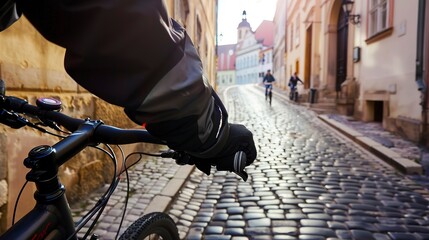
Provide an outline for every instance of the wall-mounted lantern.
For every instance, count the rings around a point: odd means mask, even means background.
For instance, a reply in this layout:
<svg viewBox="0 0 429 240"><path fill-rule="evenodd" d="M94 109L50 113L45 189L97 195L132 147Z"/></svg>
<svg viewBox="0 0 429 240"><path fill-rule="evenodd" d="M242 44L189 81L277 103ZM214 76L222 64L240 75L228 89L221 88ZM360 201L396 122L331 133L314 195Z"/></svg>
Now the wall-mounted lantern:
<svg viewBox="0 0 429 240"><path fill-rule="evenodd" d="M350 0L344 0L342 4L343 9L346 15L346 16L352 24L356 24L360 23L360 15L358 14L351 14L351 13L353 9L354 1Z"/></svg>

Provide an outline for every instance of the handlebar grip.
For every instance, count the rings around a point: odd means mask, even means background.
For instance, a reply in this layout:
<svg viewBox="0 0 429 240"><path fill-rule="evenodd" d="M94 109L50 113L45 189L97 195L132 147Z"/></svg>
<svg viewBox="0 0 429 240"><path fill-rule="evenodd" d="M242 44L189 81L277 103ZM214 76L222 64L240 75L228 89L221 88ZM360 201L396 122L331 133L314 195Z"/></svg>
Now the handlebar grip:
<svg viewBox="0 0 429 240"><path fill-rule="evenodd" d="M247 164L247 158L246 154L242 151L239 151L235 153L234 158L234 172L238 175L245 181L247 181L248 177L248 175L244 170Z"/></svg>
<svg viewBox="0 0 429 240"><path fill-rule="evenodd" d="M0 79L0 94L1 96L5 96L5 91L6 89L4 80Z"/></svg>

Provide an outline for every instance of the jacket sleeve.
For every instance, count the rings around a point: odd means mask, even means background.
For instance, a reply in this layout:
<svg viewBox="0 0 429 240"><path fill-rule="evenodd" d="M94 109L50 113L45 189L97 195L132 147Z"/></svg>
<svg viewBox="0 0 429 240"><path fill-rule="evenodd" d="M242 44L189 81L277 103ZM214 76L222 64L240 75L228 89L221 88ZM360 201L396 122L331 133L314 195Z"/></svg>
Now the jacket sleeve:
<svg viewBox="0 0 429 240"><path fill-rule="evenodd" d="M52 42L66 48L65 69L74 80L89 91L108 102L123 107L128 116L138 124L146 123L150 132L163 138L174 136L169 141L174 147L185 141L199 143L192 149L199 152L213 147L213 137L218 137L223 134L212 134L220 131L227 122L226 113L218 113L220 107L203 73L202 65L198 54L184 28L169 18L162 0L77 0L73 1L59 0L18 0L18 5L24 14L43 36ZM162 129L171 129L167 133Z"/></svg>
<svg viewBox="0 0 429 240"><path fill-rule="evenodd" d="M160 109L160 105L165 105L165 101L172 104L169 108L179 109L193 98L207 95L209 88L202 80L203 73L201 63L185 30L169 18L162 0L133 0L129 1L117 0L78 0L74 1L58 0L40 0L34 1L18 0L19 6L30 21L49 41L66 48L65 69L73 79L86 89L103 99L113 104L132 110L143 108L149 115L167 111L171 109ZM170 98L166 99L166 92L169 92ZM148 121L154 121L153 117L149 117ZM205 96L204 103L209 100ZM174 94L169 91L174 89ZM152 106L155 101L157 106ZM162 98L163 104L159 103Z"/></svg>
<svg viewBox="0 0 429 240"><path fill-rule="evenodd" d="M0 31L2 31L9 27L11 25L20 18L21 14L21 13L17 8L15 1L16 0L3 0L0 4Z"/></svg>

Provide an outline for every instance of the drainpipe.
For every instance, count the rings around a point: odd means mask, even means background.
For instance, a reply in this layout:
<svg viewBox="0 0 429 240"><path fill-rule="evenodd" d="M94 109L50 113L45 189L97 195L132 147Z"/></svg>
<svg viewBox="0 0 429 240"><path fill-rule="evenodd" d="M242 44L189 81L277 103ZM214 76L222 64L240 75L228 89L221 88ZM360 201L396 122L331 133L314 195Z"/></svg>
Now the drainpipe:
<svg viewBox="0 0 429 240"><path fill-rule="evenodd" d="M419 144L424 146L427 142L427 138L425 133L427 132L427 108L426 104L427 98L427 87L425 83L424 61L425 43L424 45L425 37L425 7L426 9L425 2L427 0L419 0L418 9L418 14L417 37L417 44L416 67L416 82L418 89L421 93L421 100L420 104L422 107L422 126L420 131Z"/></svg>

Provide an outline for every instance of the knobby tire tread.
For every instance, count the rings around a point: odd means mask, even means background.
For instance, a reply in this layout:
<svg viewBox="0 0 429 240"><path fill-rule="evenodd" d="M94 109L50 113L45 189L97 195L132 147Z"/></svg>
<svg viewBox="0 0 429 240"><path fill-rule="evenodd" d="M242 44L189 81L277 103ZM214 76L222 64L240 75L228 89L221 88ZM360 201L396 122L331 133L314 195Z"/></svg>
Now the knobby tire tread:
<svg viewBox="0 0 429 240"><path fill-rule="evenodd" d="M179 240L178 230L176 225L174 221L167 214L159 212L156 212L145 215L137 220L130 226L129 226L125 232L121 235L120 240L139 240L144 239L148 236L152 234L158 234L164 240Z"/></svg>

